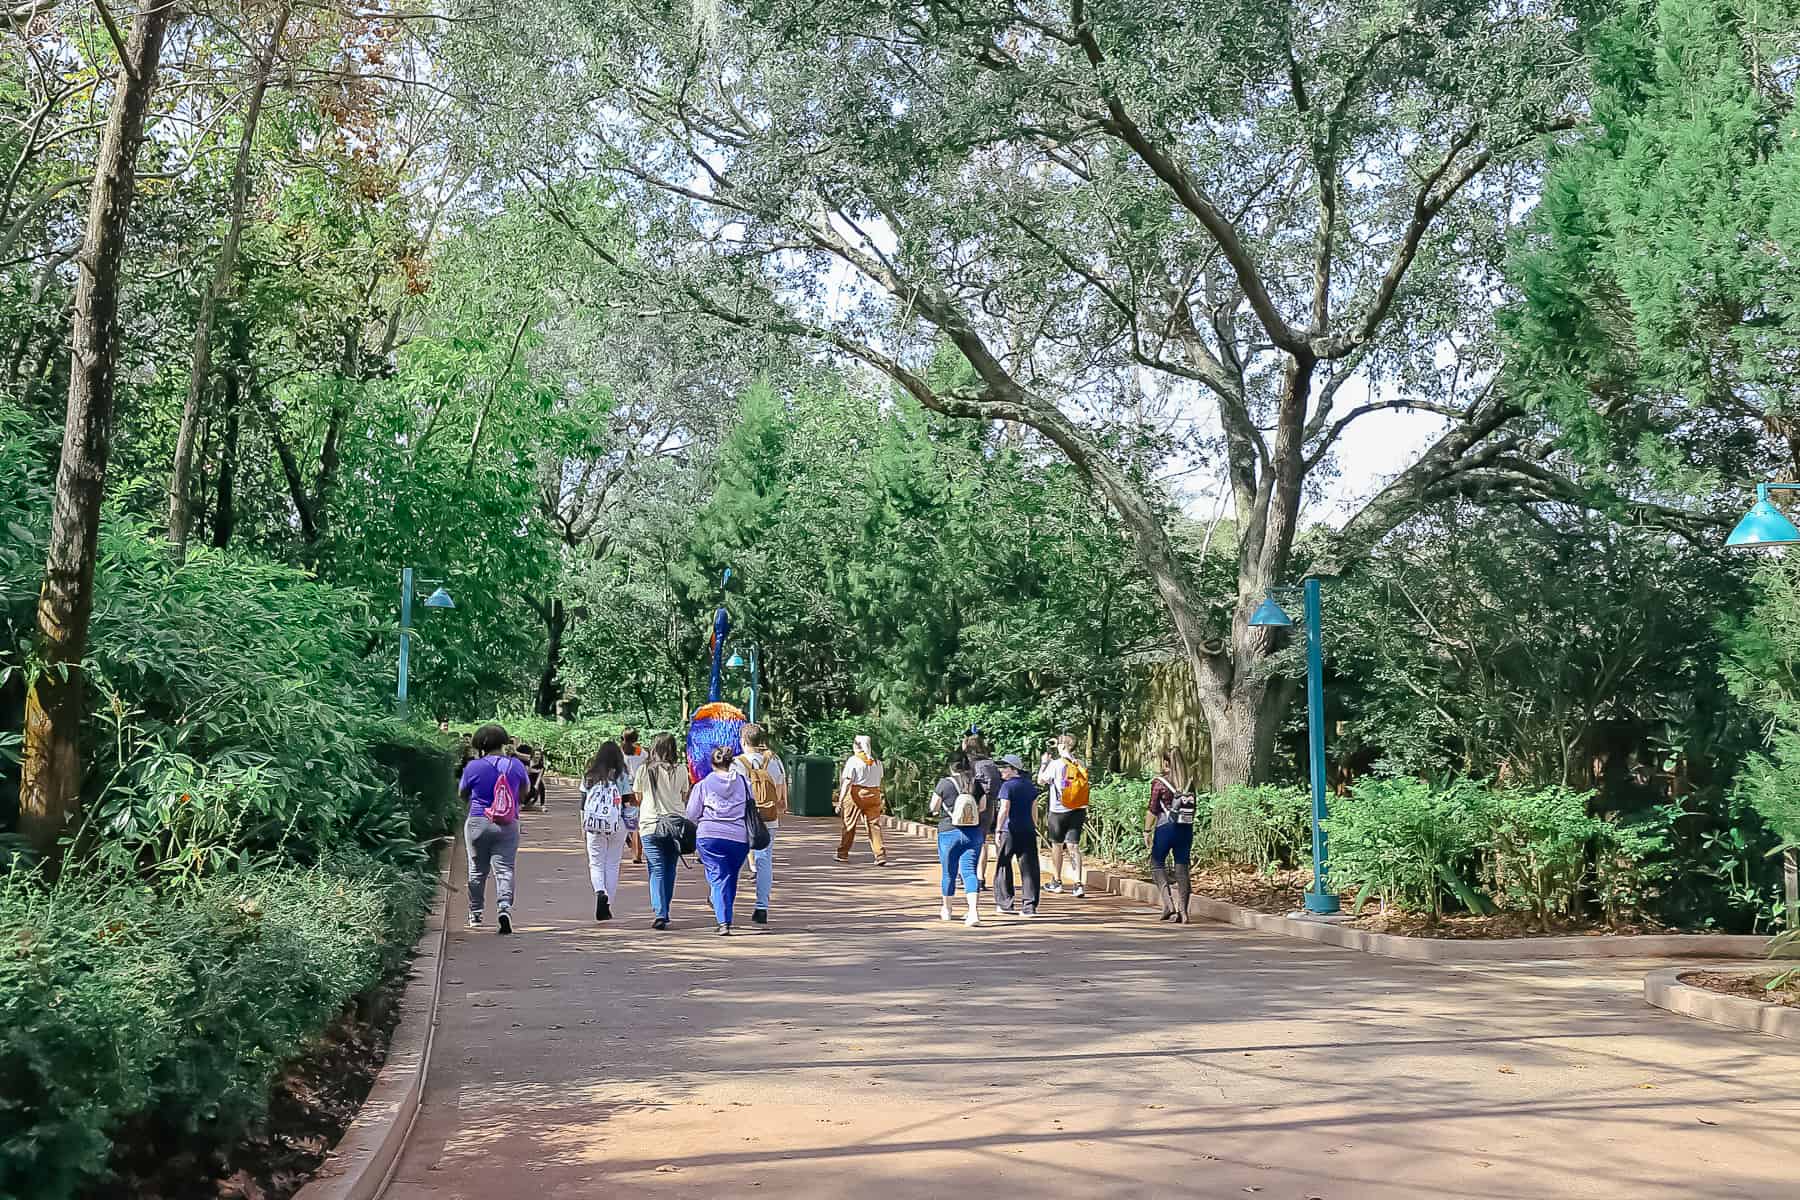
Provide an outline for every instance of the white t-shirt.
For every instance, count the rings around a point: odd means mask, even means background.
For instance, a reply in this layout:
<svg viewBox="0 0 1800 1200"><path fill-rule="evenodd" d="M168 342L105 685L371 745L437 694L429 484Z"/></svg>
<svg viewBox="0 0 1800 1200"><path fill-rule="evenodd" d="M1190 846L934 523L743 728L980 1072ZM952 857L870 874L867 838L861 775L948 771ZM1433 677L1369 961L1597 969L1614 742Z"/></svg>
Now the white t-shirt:
<svg viewBox="0 0 1800 1200"><path fill-rule="evenodd" d="M644 751L640 751L634 754L625 755L626 771L624 778L627 788L634 787L639 772L648 760L648 754Z"/></svg>
<svg viewBox="0 0 1800 1200"><path fill-rule="evenodd" d="M732 768L747 777L749 766L761 767L766 770L774 784L779 788L785 788L789 782L784 765L778 756L771 752L745 751L734 760Z"/></svg>
<svg viewBox="0 0 1800 1200"><path fill-rule="evenodd" d="M861 756L853 754L845 763L841 777L842 781L861 787L879 788L882 782L884 771L881 761L866 762Z"/></svg>
<svg viewBox="0 0 1800 1200"><path fill-rule="evenodd" d="M1062 813L1070 811L1062 804L1061 795L1066 784L1068 761L1060 756L1052 759L1038 774L1038 783L1048 789L1049 796L1048 811Z"/></svg>

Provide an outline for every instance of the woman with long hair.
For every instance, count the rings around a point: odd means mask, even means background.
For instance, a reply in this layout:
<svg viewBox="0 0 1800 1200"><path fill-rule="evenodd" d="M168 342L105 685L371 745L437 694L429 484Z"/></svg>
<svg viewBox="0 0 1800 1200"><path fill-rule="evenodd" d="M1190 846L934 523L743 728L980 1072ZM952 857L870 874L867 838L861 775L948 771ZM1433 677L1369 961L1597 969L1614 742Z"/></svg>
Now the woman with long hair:
<svg viewBox="0 0 1800 1200"><path fill-rule="evenodd" d="M1188 905L1191 889L1191 857L1197 801L1191 789L1191 776L1180 748L1169 746L1161 752L1161 773L1152 781L1144 838L1150 853L1152 880L1164 902L1161 920L1184 924L1188 921Z"/></svg>
<svg viewBox="0 0 1800 1200"><path fill-rule="evenodd" d="M676 738L665 732L653 740L643 766L635 773L634 792L640 803L640 839L648 871L650 897L653 911L653 928L661 930L669 928L677 865L680 857L686 819L687 775L679 763Z"/></svg>
<svg viewBox="0 0 1800 1200"><path fill-rule="evenodd" d="M729 746L718 746L711 752L711 772L694 785L689 797L685 816L696 825L696 849L707 877L719 935L731 934L738 879L751 849L747 813L752 802L747 778L732 769L735 754Z"/></svg>
<svg viewBox="0 0 1800 1200"><path fill-rule="evenodd" d="M623 753L616 742L609 739L600 745L586 768L583 783L582 817L592 884L596 894L595 919L599 921L611 920L611 898L617 894L619 871L627 834L624 816L626 798L631 789Z"/></svg>
<svg viewBox="0 0 1800 1200"><path fill-rule="evenodd" d="M984 839L983 817L988 805L985 786L975 773L967 752L960 749L951 756L948 774L938 782L929 803L930 814L938 817L938 845L942 876L941 881L942 903L940 919L946 921L953 919L951 903L959 875L967 898L966 926L973 927L980 925L977 902L979 887L977 864Z"/></svg>
<svg viewBox="0 0 1800 1200"><path fill-rule="evenodd" d="M640 743L638 729L629 727L622 731L619 741L626 765L626 777L632 788L625 797L625 821L627 832L627 848L632 854L633 865L643 863L643 853L640 830L641 818L641 803L635 793L635 782L638 774L648 757Z"/></svg>

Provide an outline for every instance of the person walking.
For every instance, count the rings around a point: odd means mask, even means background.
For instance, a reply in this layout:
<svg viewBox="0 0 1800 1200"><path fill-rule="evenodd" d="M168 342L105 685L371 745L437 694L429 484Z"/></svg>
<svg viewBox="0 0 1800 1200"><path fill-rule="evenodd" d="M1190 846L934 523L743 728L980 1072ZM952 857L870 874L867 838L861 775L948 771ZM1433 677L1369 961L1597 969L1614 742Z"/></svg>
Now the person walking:
<svg viewBox="0 0 1800 1200"><path fill-rule="evenodd" d="M510 739L505 729L496 723L479 727L470 742L478 756L465 767L459 782L459 792L469 805L464 829L468 861L468 925L472 930L482 927L486 884L491 869L494 876L498 933L506 936L513 932L511 913L515 898L515 865L520 836L519 809L530 783L526 766L506 751Z"/></svg>
<svg viewBox="0 0 1800 1200"><path fill-rule="evenodd" d="M952 904L958 878L962 881L967 903L964 925L970 927L979 926L977 864L983 839L983 810L988 806L984 786L975 774L966 752L959 750L951 758L948 774L937 783L928 805L930 813L938 818L938 848L941 867L941 891L943 896L940 919L947 922L953 919Z"/></svg>
<svg viewBox="0 0 1800 1200"><path fill-rule="evenodd" d="M1190 788L1190 775L1181 751L1175 747L1166 747L1161 754L1161 772L1152 782L1144 836L1150 855L1152 880L1164 901L1161 920L1184 924L1189 920L1188 902L1191 892L1191 856L1197 800ZM1173 857L1172 869L1167 863Z"/></svg>
<svg viewBox="0 0 1800 1200"><path fill-rule="evenodd" d="M884 803L882 786L884 767L871 736L863 734L855 736L853 752L843 767L838 802L844 825L836 855L837 862L847 863L858 827L864 825L876 865L887 865L880 824Z"/></svg>
<svg viewBox="0 0 1800 1200"><path fill-rule="evenodd" d="M1002 779L995 808L996 848L994 898L997 911L1029 918L1036 915L1040 897L1040 873L1037 833L1034 822L1034 811L1038 794L1036 786L1026 774L1023 761L1017 756L1007 756L998 763ZM1016 860L1023 892L1015 904L1013 869Z"/></svg>
<svg viewBox="0 0 1800 1200"><path fill-rule="evenodd" d="M617 742L607 740L601 744L586 768L583 781L582 818L592 885L595 892L595 921L606 921L612 918L611 899L617 895L619 872L627 835L624 812L631 787L623 754Z"/></svg>
<svg viewBox="0 0 1800 1200"><path fill-rule="evenodd" d="M964 738L963 748L968 755L972 770L984 788L982 843L976 869L978 891L986 888L988 860L995 841L998 792L1003 781L999 767L978 728L973 728Z"/></svg>
<svg viewBox="0 0 1800 1200"><path fill-rule="evenodd" d="M633 865L642 864L644 860L641 830L641 802L635 792L635 780L648 757L640 743L638 730L629 727L621 732L620 743L626 765L626 779L631 782L633 791L625 797L625 821L627 833L627 850L631 852Z"/></svg>
<svg viewBox="0 0 1800 1200"><path fill-rule="evenodd" d="M669 929L677 866L681 855L686 821L687 777L679 763L674 736L665 732L654 739L642 767L635 773L633 791L640 804L640 837L647 868L654 929Z"/></svg>
<svg viewBox="0 0 1800 1200"><path fill-rule="evenodd" d="M1086 766L1075 757L1075 736L1065 733L1056 738L1055 755L1045 752L1037 781L1049 792L1046 830L1051 847L1053 877L1043 890L1061 894L1065 853L1071 861L1074 876L1073 895L1078 898L1085 897L1083 858L1079 842L1086 822L1089 794L1089 778Z"/></svg>
<svg viewBox="0 0 1800 1200"><path fill-rule="evenodd" d="M738 879L749 853L748 809L752 803L747 779L731 768L735 754L727 745L714 748L711 757L712 772L692 787L685 817L696 824L696 846L708 883L719 935L731 934Z"/></svg>
<svg viewBox="0 0 1800 1200"><path fill-rule="evenodd" d="M753 849L748 860L755 887L755 905L752 915L753 924L767 925L772 895L772 853L780 819L788 810L789 780L783 761L771 750L766 729L759 724L750 723L741 728L740 739L745 751L733 761L733 769L743 775L748 785L751 798L770 833L769 845L759 850Z"/></svg>

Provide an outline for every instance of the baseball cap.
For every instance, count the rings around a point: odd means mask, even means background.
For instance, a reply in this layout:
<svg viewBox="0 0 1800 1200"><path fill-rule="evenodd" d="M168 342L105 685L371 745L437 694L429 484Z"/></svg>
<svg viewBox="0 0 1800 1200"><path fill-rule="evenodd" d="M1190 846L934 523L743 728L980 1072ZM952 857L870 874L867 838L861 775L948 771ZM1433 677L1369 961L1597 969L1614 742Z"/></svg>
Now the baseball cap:
<svg viewBox="0 0 1800 1200"><path fill-rule="evenodd" d="M1008 766L1017 771L1023 772L1025 768L1022 759L1017 755L1008 755L1003 757L1000 761L1003 765Z"/></svg>

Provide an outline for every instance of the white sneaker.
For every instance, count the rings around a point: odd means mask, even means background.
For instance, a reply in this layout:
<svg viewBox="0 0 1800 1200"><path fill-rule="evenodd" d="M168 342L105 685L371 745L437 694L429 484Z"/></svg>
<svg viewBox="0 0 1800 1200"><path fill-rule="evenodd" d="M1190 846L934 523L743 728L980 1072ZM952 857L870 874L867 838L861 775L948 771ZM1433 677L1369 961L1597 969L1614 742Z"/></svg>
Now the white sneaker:
<svg viewBox="0 0 1800 1200"><path fill-rule="evenodd" d="M953 920L953 914L949 903L945 902L942 906L940 912L940 920L947 922Z"/></svg>
<svg viewBox="0 0 1800 1200"><path fill-rule="evenodd" d="M1064 888L1060 881L1053 881L1044 885L1042 890L1048 893L1059 894L1063 892Z"/></svg>
<svg viewBox="0 0 1800 1200"><path fill-rule="evenodd" d="M1072 894L1075 898L1085 898L1085 887L1077 883L1073 889Z"/></svg>
<svg viewBox="0 0 1800 1200"><path fill-rule="evenodd" d="M978 911L971 909L965 917L963 922L966 927L978 927L981 923Z"/></svg>

